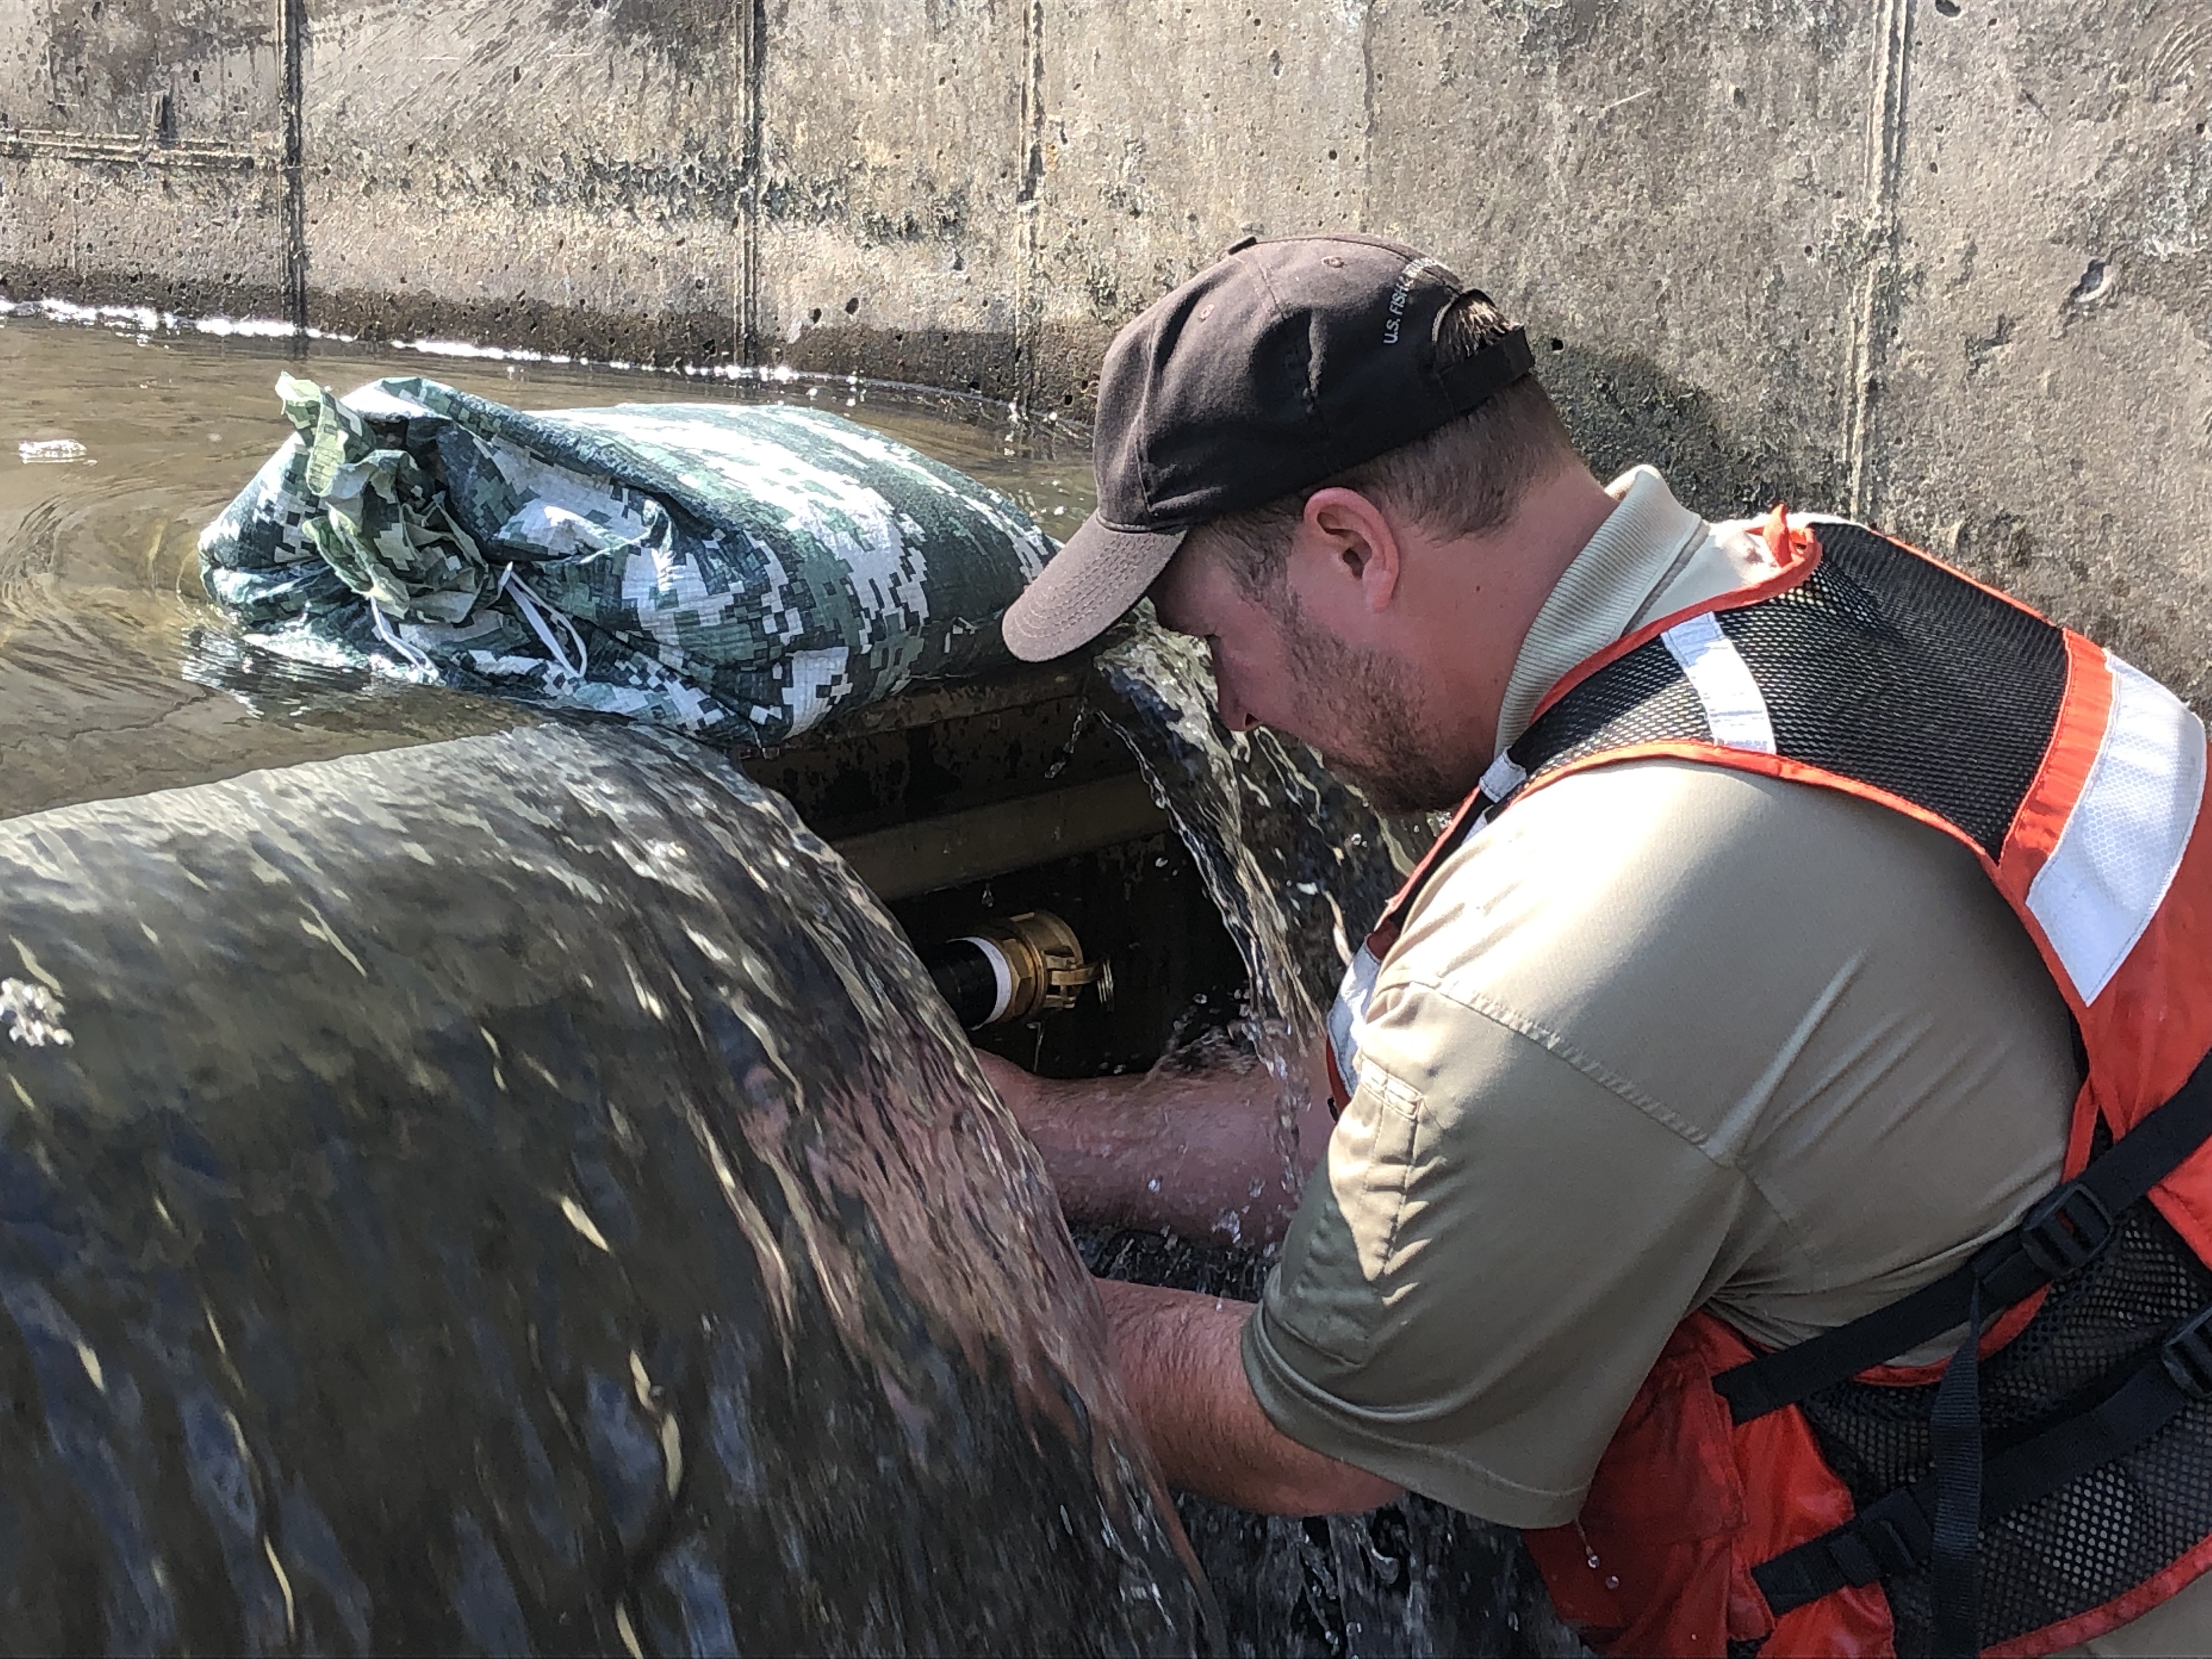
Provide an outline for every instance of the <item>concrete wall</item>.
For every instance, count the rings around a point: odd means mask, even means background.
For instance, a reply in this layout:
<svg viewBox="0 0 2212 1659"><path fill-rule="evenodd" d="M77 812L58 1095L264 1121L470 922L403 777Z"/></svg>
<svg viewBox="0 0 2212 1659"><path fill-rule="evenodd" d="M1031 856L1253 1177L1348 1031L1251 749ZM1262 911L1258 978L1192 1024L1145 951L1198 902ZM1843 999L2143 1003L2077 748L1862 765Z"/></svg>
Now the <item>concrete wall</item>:
<svg viewBox="0 0 2212 1659"><path fill-rule="evenodd" d="M2212 7L2198 0L0 0L0 282L9 292L258 310L369 335L456 334L606 356L776 363L969 388L1080 416L1111 328L1240 234L1343 225L1405 237L1443 254L1529 321L1545 372L1602 465L1654 458L1707 510L1746 510L1779 496L1881 520L2051 605L2212 705Z"/></svg>

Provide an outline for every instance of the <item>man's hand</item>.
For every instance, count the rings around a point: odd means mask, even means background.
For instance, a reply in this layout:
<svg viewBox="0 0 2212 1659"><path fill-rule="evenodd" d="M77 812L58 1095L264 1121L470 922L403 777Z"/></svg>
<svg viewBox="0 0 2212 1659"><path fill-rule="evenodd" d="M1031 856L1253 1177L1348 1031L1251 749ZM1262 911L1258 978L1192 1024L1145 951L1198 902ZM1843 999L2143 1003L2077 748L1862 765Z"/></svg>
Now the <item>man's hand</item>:
<svg viewBox="0 0 2212 1659"><path fill-rule="evenodd" d="M1094 1281L1106 1310L1111 1347L1121 1380L1170 1486L1253 1511L1297 1516L1366 1511L1401 1494L1402 1487L1322 1454L1284 1436L1265 1414L1252 1392L1241 1361L1241 1337L1252 1305L1184 1291L1100 1279Z"/></svg>
<svg viewBox="0 0 2212 1659"><path fill-rule="evenodd" d="M1067 1081L1042 1079L979 1048L976 1059L988 1080L1041 1153L1065 1211L1072 1219L1107 1225L1170 1228L1187 1237L1253 1244L1281 1237L1309 1171L1327 1142L1328 1120L1323 1108L1301 1098L1295 1125L1285 1125L1282 1083L1261 1066Z"/></svg>

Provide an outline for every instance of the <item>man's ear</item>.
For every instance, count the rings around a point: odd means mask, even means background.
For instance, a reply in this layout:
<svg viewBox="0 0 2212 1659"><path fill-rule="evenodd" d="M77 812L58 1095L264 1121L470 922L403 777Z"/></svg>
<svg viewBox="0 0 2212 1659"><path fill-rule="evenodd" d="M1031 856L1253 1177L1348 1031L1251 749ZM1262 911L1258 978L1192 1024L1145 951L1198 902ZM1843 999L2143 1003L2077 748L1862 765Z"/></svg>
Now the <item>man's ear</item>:
<svg viewBox="0 0 2212 1659"><path fill-rule="evenodd" d="M1310 541L1323 555L1322 569L1314 573L1340 601L1348 598L1370 612L1382 611L1394 598L1402 574L1402 548L1387 514L1367 495L1351 489L1332 487L1316 491L1307 501L1303 522ZM1357 586L1357 596L1346 593L1336 583L1347 580Z"/></svg>

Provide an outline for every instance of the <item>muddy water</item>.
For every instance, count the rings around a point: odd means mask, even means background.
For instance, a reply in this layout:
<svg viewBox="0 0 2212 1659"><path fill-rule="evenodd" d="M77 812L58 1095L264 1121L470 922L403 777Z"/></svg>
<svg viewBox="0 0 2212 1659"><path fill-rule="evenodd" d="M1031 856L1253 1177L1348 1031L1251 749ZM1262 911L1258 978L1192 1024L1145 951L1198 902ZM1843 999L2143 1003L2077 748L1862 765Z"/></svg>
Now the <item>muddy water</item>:
<svg viewBox="0 0 2212 1659"><path fill-rule="evenodd" d="M1020 498L1047 529L1063 532L1089 508L1089 466L1079 446L1055 441L1050 428L1010 430L1001 406L940 404L842 382L741 386L718 379L310 343L303 362L285 342L211 336L186 326L145 331L130 320L87 326L20 312L0 317L0 815L220 778L253 769L503 729L523 717L506 703L302 666L248 650L199 592L196 536L289 433L271 386L285 368L345 389L383 374L422 373L522 408L687 398L811 402L863 420Z"/></svg>

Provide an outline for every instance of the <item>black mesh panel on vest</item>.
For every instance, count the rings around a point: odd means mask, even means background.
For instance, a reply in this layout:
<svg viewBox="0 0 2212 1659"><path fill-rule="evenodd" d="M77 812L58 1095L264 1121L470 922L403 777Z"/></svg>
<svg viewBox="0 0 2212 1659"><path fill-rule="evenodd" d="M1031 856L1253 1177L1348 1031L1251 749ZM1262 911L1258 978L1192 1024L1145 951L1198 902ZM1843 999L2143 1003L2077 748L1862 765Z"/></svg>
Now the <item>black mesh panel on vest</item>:
<svg viewBox="0 0 2212 1659"><path fill-rule="evenodd" d="M1701 702L1665 644L1655 639L1623 655L1573 688L1533 724L1508 752L1532 775L1559 768L1604 751L1653 742L1705 740L1709 735Z"/></svg>
<svg viewBox="0 0 2212 1659"><path fill-rule="evenodd" d="M1995 858L2045 754L2064 690L2068 663L2062 630L1885 538L1854 525L1818 525L1822 560L1804 583L1757 603L1716 616L1764 694L1780 754L1901 796L1954 823ZM1515 759L1534 774L1635 744L1708 738L1701 703L1663 641L1655 638L1599 671L1568 692L1512 746Z"/></svg>
<svg viewBox="0 0 2212 1659"><path fill-rule="evenodd" d="M1814 527L1824 557L1807 582L1773 599L1717 617L1766 694L1778 750L1786 756L1863 781L1929 809L1964 830L1995 859L2041 762L2064 693L2068 662L2060 629L1863 527L1824 523Z"/></svg>
<svg viewBox="0 0 2212 1659"><path fill-rule="evenodd" d="M1982 1642L1991 1646L2100 1606L2148 1579L2212 1533L2212 1401L2191 1404L2152 1439L2087 1478L1985 1528L1980 1561ZM2128 1211L2107 1250L2076 1273L2057 1282L2027 1328L1981 1364L1983 1426L1990 1454L1998 1454L2063 1408L2094 1403L2153 1354L2174 1327L2212 1301L2212 1273L2148 1202ZM1815 1395L1802 1407L1830 1464L1862 1507L1929 1472L1929 1416L1936 1386L1889 1387L1849 1382ZM1931 1579L1926 1571L1885 1580L1901 1656L1930 1652Z"/></svg>

